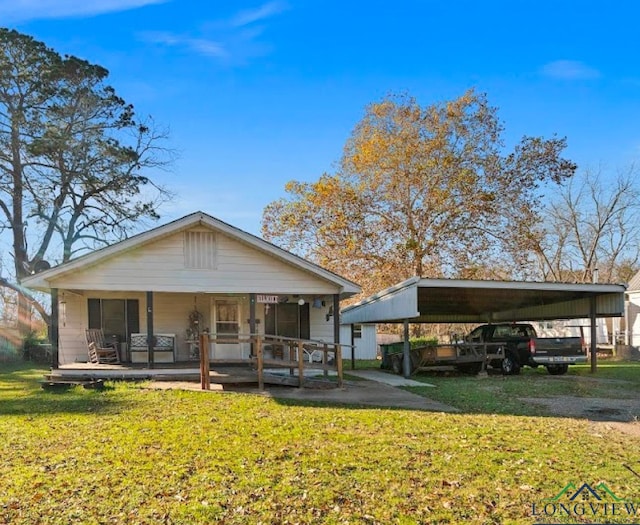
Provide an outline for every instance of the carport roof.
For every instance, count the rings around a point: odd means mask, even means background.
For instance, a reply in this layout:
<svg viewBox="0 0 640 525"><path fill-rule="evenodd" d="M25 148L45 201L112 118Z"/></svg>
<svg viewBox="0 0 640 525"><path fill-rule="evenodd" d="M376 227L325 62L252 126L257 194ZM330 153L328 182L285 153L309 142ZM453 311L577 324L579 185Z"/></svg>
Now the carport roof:
<svg viewBox="0 0 640 525"><path fill-rule="evenodd" d="M506 322L580 318L591 317L591 299L595 299L595 316L600 317L617 317L623 315L625 286L616 284L581 284L538 282L431 279L415 277L384 290L342 310L342 324L411 322L416 323L471 323Z"/></svg>

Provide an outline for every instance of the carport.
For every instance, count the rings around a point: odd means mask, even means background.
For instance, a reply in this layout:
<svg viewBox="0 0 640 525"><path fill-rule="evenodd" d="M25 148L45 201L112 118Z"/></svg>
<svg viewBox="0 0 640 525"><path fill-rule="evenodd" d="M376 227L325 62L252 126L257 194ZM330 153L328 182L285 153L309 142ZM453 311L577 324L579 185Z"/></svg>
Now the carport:
<svg viewBox="0 0 640 525"><path fill-rule="evenodd" d="M487 323L589 318L591 322L591 369L594 373L597 367L596 344L596 317L619 317L623 316L625 286L614 284L583 284L539 282L438 279L413 277L367 298L342 310L342 323L352 325L366 323L404 323L404 376L409 377L409 346L408 327L410 323Z"/></svg>

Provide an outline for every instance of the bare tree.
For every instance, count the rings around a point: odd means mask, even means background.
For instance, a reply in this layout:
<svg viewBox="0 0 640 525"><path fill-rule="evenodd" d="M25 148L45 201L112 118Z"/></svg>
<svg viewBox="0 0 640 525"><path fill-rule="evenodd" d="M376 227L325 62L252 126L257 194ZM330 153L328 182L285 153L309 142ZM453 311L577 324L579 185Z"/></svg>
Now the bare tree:
<svg viewBox="0 0 640 525"><path fill-rule="evenodd" d="M598 269L600 282L626 282L638 269L640 261L640 188L637 182L639 173L634 165L624 171L620 171L613 177L606 176L602 169L584 171L575 176L546 207L545 220L537 232L539 241L534 250L536 266L544 280L559 281L592 282L594 269Z"/></svg>

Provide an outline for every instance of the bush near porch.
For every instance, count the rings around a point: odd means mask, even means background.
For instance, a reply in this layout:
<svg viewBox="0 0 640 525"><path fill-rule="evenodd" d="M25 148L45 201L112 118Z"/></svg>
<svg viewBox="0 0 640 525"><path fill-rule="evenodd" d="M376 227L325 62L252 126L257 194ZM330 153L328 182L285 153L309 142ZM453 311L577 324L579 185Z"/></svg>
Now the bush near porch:
<svg viewBox="0 0 640 525"><path fill-rule="evenodd" d="M562 418L487 414L446 414L398 410L312 405L247 394L147 390L144 384L115 383L102 392L74 388L64 393L43 392L37 384L45 370L23 366L3 367L0 376L0 523L24 524L113 523L152 524L341 523L532 523L532 504L554 496L568 483L606 483L619 497L637 496L638 479L623 465L639 468L637 453L637 437L592 426L588 421ZM608 516L608 523L624 522L624 516Z"/></svg>

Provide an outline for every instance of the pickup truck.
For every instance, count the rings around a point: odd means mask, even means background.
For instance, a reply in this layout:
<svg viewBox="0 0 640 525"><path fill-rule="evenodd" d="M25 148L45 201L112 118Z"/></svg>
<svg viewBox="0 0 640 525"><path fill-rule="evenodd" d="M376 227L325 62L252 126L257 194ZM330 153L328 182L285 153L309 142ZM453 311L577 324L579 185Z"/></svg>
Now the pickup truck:
<svg viewBox="0 0 640 525"><path fill-rule="evenodd" d="M474 329L465 339L465 345L475 346L484 345L488 358L488 364L493 367L500 368L505 375L514 375L519 373L522 366L536 367L540 365L545 366L551 375L561 375L567 373L569 364L584 363L588 360L582 337L566 337L538 338L533 325L521 323L502 323L500 324L485 324Z"/></svg>

